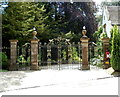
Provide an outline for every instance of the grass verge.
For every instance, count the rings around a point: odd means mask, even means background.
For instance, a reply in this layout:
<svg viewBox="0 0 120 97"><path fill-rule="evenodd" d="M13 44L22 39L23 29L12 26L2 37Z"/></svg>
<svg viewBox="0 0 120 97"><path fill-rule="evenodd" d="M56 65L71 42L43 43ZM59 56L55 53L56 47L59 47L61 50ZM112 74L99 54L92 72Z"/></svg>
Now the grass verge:
<svg viewBox="0 0 120 97"><path fill-rule="evenodd" d="M6 70L0 69L0 72L8 72L8 70Z"/></svg>

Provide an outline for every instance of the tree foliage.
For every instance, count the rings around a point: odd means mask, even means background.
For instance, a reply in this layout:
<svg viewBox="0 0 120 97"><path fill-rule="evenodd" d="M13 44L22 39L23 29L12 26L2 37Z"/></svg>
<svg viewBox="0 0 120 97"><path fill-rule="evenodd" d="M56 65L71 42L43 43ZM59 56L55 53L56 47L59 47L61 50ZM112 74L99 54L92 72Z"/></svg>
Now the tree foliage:
<svg viewBox="0 0 120 97"><path fill-rule="evenodd" d="M117 26L115 25L112 31L113 31L112 34L113 32L112 37L112 46L111 59L111 64L114 70L120 71L120 32Z"/></svg>
<svg viewBox="0 0 120 97"><path fill-rule="evenodd" d="M69 21L67 28L68 32L71 31L75 33L76 34L81 33L81 32L83 28L83 26L86 26L87 31L87 35L90 37L92 37L92 35L96 30L97 27L96 26L97 22L96 24L96 19L94 13L96 12L96 8L94 2L75 2L73 3L64 3L63 5L65 12L66 20Z"/></svg>
<svg viewBox="0 0 120 97"><path fill-rule="evenodd" d="M81 36L81 32L83 28L83 26L86 26L87 32L88 37L93 38L92 35L96 30L97 26L96 19L94 13L96 12L96 8L94 3L92 2L72 2L74 3L66 2L9 2L8 4L8 8L5 9L5 12L4 12L2 21L3 25L3 38L5 45L6 43L5 42L6 40L9 44L8 40L11 39L16 39L24 41L31 39L32 31L33 31L32 28L35 27L38 33L37 36L42 42L47 42L49 39L54 38L60 36L64 36L69 37L65 35L70 32L71 32L71 35L73 35L72 41L76 41L77 42Z"/></svg>
<svg viewBox="0 0 120 97"><path fill-rule="evenodd" d="M66 28L67 24L67 23L64 18L63 14L59 11L61 9L57 6L59 6L60 2L59 3L53 2L46 2L42 3L45 5L46 12L45 13L47 17L48 15L48 17L44 23L48 24L47 25L47 32L43 33L41 33L40 37L42 40L43 41L48 41L50 39L55 38L59 36L64 33L64 29Z"/></svg>
<svg viewBox="0 0 120 97"><path fill-rule="evenodd" d="M0 52L0 69L4 69L8 69L8 58L6 54L2 52ZM3 68L1 68L1 67L2 67Z"/></svg>
<svg viewBox="0 0 120 97"><path fill-rule="evenodd" d="M102 2L102 5L111 6L120 6L120 1L113 1L109 2Z"/></svg>
<svg viewBox="0 0 120 97"><path fill-rule="evenodd" d="M30 39L31 34L32 30L33 27L37 27L36 28L38 32L38 33L42 33L46 31L46 24L45 26L44 22L47 17L44 17L43 15L45 11L44 6L45 5L39 6L38 3L30 2L9 2L8 7L5 11L5 14L3 14L3 40L6 40L7 37L7 40L10 39L26 40Z"/></svg>
<svg viewBox="0 0 120 97"><path fill-rule="evenodd" d="M103 53L102 49L102 45L103 31L103 26L101 26L98 28L98 32L97 30L93 35L94 39L95 38L97 49L96 47L97 52L95 52L97 56L95 57L103 56L101 55L103 54L102 51ZM99 55L100 56L98 56L98 55Z"/></svg>

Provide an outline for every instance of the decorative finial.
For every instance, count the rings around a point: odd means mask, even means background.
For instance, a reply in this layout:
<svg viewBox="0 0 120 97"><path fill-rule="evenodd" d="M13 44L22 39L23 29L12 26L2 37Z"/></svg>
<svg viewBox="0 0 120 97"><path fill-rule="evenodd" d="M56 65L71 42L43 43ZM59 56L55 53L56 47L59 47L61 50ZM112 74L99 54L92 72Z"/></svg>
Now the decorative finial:
<svg viewBox="0 0 120 97"><path fill-rule="evenodd" d="M88 37L86 35L87 31L85 26L83 26L83 30L82 31L83 37L87 38L85 37Z"/></svg>
<svg viewBox="0 0 120 97"><path fill-rule="evenodd" d="M36 28L34 26L33 30L36 31Z"/></svg>
<svg viewBox="0 0 120 97"><path fill-rule="evenodd" d="M39 39L36 37L37 33L35 26L33 29L32 35L33 33L33 39Z"/></svg>
<svg viewBox="0 0 120 97"><path fill-rule="evenodd" d="M87 29L85 28L87 27L83 26L83 30Z"/></svg>

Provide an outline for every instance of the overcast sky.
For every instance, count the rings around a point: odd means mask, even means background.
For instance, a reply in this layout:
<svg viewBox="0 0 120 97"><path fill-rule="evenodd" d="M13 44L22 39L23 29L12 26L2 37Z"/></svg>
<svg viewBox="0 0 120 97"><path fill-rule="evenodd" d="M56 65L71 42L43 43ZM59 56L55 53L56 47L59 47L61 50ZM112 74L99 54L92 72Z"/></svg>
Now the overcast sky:
<svg viewBox="0 0 120 97"><path fill-rule="evenodd" d="M99 4L103 1L106 1L104 0L92 0L95 2L98 4Z"/></svg>

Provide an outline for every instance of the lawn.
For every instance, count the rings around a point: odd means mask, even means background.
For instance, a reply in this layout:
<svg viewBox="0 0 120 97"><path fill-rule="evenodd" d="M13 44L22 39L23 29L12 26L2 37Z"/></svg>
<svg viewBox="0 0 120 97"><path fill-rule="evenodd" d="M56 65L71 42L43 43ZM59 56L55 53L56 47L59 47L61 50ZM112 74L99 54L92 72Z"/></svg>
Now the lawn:
<svg viewBox="0 0 120 97"><path fill-rule="evenodd" d="M0 69L0 72L7 72L9 70L6 70Z"/></svg>

